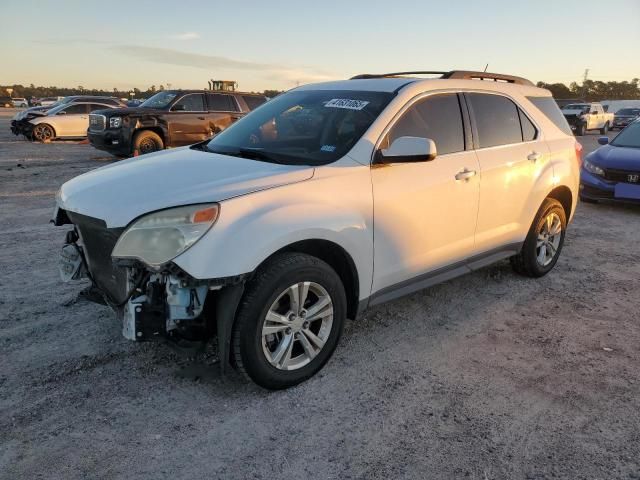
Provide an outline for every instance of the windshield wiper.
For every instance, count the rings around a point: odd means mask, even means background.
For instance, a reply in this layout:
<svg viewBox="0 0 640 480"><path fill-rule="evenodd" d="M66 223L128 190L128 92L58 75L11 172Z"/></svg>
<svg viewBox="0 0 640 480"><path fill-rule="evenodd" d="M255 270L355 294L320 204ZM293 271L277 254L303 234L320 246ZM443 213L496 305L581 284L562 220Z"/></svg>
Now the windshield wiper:
<svg viewBox="0 0 640 480"><path fill-rule="evenodd" d="M273 155L263 151L259 149L247 148L238 148L237 150L225 151L213 150L205 146L208 151L212 153L217 153L223 155L234 156L249 159L279 164L283 163L275 158Z"/></svg>

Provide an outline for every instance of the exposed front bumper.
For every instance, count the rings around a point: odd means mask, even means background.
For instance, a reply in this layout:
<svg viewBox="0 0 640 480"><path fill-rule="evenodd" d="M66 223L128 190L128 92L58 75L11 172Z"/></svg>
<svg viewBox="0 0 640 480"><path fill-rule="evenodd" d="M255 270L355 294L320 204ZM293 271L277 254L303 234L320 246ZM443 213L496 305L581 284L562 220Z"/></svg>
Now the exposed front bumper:
<svg viewBox="0 0 640 480"><path fill-rule="evenodd" d="M130 139L123 135L122 129L118 129L116 130L92 131L88 129L88 140L93 147L106 152L119 156L129 156L131 153L131 148Z"/></svg>

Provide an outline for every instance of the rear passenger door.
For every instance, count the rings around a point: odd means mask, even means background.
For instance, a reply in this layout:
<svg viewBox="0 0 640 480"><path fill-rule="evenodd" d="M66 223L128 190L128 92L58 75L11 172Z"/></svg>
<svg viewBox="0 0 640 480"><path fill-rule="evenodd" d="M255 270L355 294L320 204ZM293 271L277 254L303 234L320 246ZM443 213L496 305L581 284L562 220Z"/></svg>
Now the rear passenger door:
<svg viewBox="0 0 640 480"><path fill-rule="evenodd" d="M173 104L170 111L168 125L171 142L171 146L178 146L194 144L208 138L208 127L206 119L206 108L203 94L199 93L191 93L185 95Z"/></svg>
<svg viewBox="0 0 640 480"><path fill-rule="evenodd" d="M207 93L206 96L209 113L207 117L210 136L214 135L225 129L242 116L241 110L234 96L229 94L217 93Z"/></svg>
<svg viewBox="0 0 640 480"><path fill-rule="evenodd" d="M537 211L538 205L529 205L533 197L537 179L543 171L549 159L549 152L545 142L541 140L539 130L525 113L509 98L500 94L486 93L465 93L471 114L476 152L480 166L481 180L479 209L475 240L475 250L479 253L507 247L514 247L524 240L533 219L531 212Z"/></svg>

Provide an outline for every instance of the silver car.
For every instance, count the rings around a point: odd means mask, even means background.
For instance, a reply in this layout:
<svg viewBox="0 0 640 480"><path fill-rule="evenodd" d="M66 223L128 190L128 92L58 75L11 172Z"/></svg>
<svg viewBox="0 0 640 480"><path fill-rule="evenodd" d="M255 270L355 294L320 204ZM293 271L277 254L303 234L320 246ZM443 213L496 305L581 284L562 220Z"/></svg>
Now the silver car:
<svg viewBox="0 0 640 480"><path fill-rule="evenodd" d="M29 124L24 133L36 140L41 141L48 141L57 138L86 138L89 124L89 113L99 110L109 109L114 108L114 105L96 102L76 102L69 104L62 104L47 111L43 115L33 118L28 121Z"/></svg>

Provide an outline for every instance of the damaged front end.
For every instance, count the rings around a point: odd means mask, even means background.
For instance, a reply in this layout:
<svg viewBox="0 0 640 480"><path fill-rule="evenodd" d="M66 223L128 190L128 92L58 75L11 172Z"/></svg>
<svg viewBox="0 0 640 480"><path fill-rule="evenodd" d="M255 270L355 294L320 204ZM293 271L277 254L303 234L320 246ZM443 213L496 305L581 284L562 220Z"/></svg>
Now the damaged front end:
<svg viewBox="0 0 640 480"><path fill-rule="evenodd" d="M217 334L219 354L223 371L226 367L230 345L231 327L243 289L243 277L201 280L193 278L170 261L155 258L159 263L150 265L139 258L145 254L134 254L136 248L146 248L155 241L148 231L162 228L162 218L169 218L167 213L163 217L156 215L152 222L136 222L128 228L109 228L102 220L57 208L53 220L54 225L73 224L73 230L67 232L66 241L60 256L60 274L64 282L88 277L92 284L83 294L85 299L110 306L122 323L122 335L131 341L170 340L181 345L208 341ZM201 213L206 209L195 209L196 225L203 225L205 218L211 224L204 227L206 231L216 220ZM174 216L185 213L171 208L168 213ZM136 228L146 230L136 234ZM132 250L132 255L126 255L128 249ZM113 255L114 251L119 252L120 257Z"/></svg>

